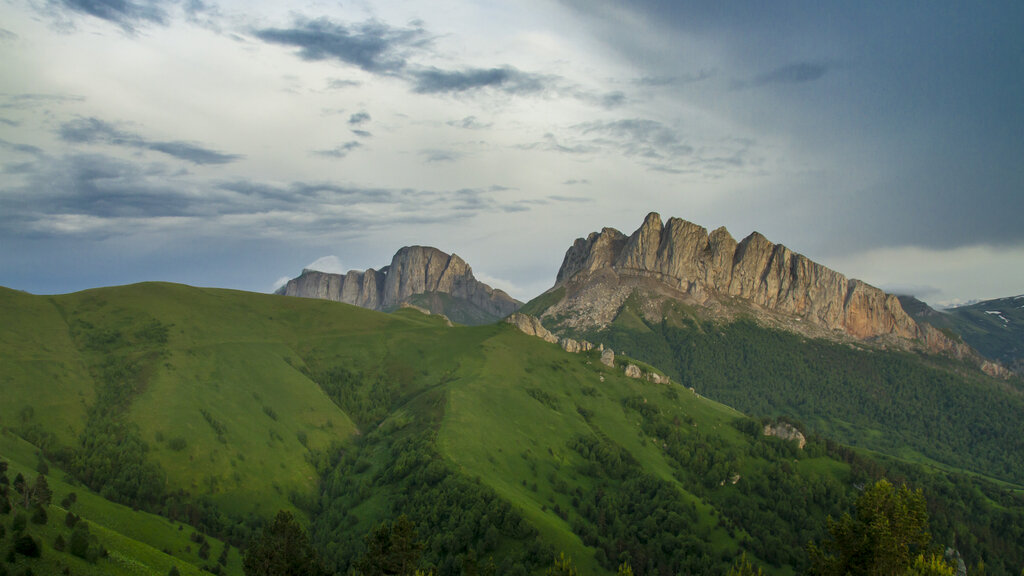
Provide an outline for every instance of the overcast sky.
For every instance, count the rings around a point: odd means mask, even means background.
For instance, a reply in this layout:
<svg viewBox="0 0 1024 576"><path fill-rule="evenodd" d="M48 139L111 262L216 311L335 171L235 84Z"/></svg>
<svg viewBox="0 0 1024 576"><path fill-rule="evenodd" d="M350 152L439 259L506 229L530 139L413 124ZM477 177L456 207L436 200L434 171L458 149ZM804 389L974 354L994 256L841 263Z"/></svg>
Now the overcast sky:
<svg viewBox="0 0 1024 576"><path fill-rule="evenodd" d="M590 0L293 2L186 0L0 0L0 285L40 293L62 293L100 286L159 280L266 292L312 263L329 271L384 267L398 248L416 243L462 255L480 278L526 301L549 287L572 240L609 225L630 234L651 210L714 228L725 225L738 240L755 230L832 268L890 290L909 291L935 305L1024 293L1024 6L1019 2L605 2Z"/></svg>

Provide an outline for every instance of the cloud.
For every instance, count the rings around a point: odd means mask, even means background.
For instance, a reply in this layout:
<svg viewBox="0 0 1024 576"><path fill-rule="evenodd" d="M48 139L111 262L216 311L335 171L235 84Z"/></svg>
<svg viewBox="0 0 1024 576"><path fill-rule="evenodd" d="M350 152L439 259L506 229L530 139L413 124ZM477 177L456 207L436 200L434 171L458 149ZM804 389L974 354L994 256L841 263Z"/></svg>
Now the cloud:
<svg viewBox="0 0 1024 576"><path fill-rule="evenodd" d="M599 151L601 147L588 144L562 144L554 134L549 132L544 134L542 142L537 142L529 144L523 144L516 147L526 150L534 150L538 149L568 154L591 154Z"/></svg>
<svg viewBox="0 0 1024 576"><path fill-rule="evenodd" d="M185 190L173 183L173 178L163 165L145 165L96 154L79 154L58 158L44 156L23 166L24 187L0 188L0 211L12 219L0 223L0 227L10 227L26 232L40 232L52 228L57 231L68 230L72 223L93 222L113 218L157 218L187 216L202 205Z"/></svg>
<svg viewBox="0 0 1024 576"><path fill-rule="evenodd" d="M362 85L361 82L356 81L347 79L330 79L327 85L328 89L333 90L340 90L350 88L358 87Z"/></svg>
<svg viewBox="0 0 1024 576"><path fill-rule="evenodd" d="M471 115L472 116L467 116L459 120L452 120L445 123L449 126L465 129L486 129L492 127L493 123L481 123L476 117Z"/></svg>
<svg viewBox="0 0 1024 576"><path fill-rule="evenodd" d="M199 165L209 165L226 164L241 159L242 155L227 154L208 149L192 143L177 141L171 142L145 142L144 147L154 151L161 152L170 156Z"/></svg>
<svg viewBox="0 0 1024 576"><path fill-rule="evenodd" d="M623 105L626 101L626 97L624 93L620 91L614 91L602 95L600 99L602 106L606 108L614 108Z"/></svg>
<svg viewBox="0 0 1024 576"><path fill-rule="evenodd" d="M86 98L78 95L64 94L26 93L1 95L0 98L0 109L28 109L40 107L42 106L84 102Z"/></svg>
<svg viewBox="0 0 1024 576"><path fill-rule="evenodd" d="M335 254L321 257L304 267L305 270L311 270L334 274L343 274L348 271L343 266L339 258Z"/></svg>
<svg viewBox="0 0 1024 576"><path fill-rule="evenodd" d="M794 84L810 82L821 78L829 71L829 66L823 63L815 62L797 62L776 69L764 74L757 76L753 81L753 85L758 86L773 84Z"/></svg>
<svg viewBox="0 0 1024 576"><path fill-rule="evenodd" d="M422 28L395 28L378 21L370 21L349 26L333 22L325 17L312 20L298 19L291 28L268 28L255 31L255 35L263 41L299 48L299 57L309 61L334 60L356 66L365 71L375 73L391 73L403 69L406 64L404 53L408 48L423 46L430 42Z"/></svg>
<svg viewBox="0 0 1024 576"><path fill-rule="evenodd" d="M353 125L360 125L365 123L371 120L370 114L364 111L352 114L349 118L348 124Z"/></svg>
<svg viewBox="0 0 1024 576"><path fill-rule="evenodd" d="M593 199L584 197L574 196L554 195L550 195L546 197L550 200L558 202L577 203L583 203L592 202Z"/></svg>
<svg viewBox="0 0 1024 576"><path fill-rule="evenodd" d="M10 142L0 138L0 148L4 148L16 152L35 156L39 156L43 155L43 151L39 148L35 146Z"/></svg>
<svg viewBox="0 0 1024 576"><path fill-rule="evenodd" d="M321 156L336 158L344 158L352 151L362 146L361 142L355 141L349 141L329 150L322 150L314 151L314 154Z"/></svg>
<svg viewBox="0 0 1024 576"><path fill-rule="evenodd" d="M679 170L677 166L681 160L693 154L694 148L683 141L675 129L664 124L650 119L632 118L612 121L593 121L573 126L585 136L590 136L590 145L614 149L625 156L638 158L650 169L667 172L675 173Z"/></svg>
<svg viewBox="0 0 1024 576"><path fill-rule="evenodd" d="M648 87L681 86L695 83L710 79L717 75L717 71L713 69L703 69L695 74L669 75L661 75L643 76L636 81L637 85Z"/></svg>
<svg viewBox="0 0 1024 576"><path fill-rule="evenodd" d="M287 276L281 276L273 283L270 292L275 293L280 289L286 285L291 278Z"/></svg>
<svg viewBox="0 0 1024 576"><path fill-rule="evenodd" d="M414 91L422 94L453 93L490 88L511 94L527 94L539 92L545 89L552 79L546 76L520 71L512 67L490 68L473 68L457 71L447 71L432 67L428 69L418 70L411 73Z"/></svg>
<svg viewBox="0 0 1024 576"><path fill-rule="evenodd" d="M158 152L198 165L213 165L230 163L243 158L239 155L228 154L209 149L194 143L179 141L153 141L147 140L138 135L120 130L110 123L91 117L66 122L59 127L58 136L66 142L80 144L107 144L131 148L142 149Z"/></svg>
<svg viewBox="0 0 1024 576"><path fill-rule="evenodd" d="M367 138L372 136L372 133L365 130L354 129L350 131L355 135L362 138Z"/></svg>
<svg viewBox="0 0 1024 576"><path fill-rule="evenodd" d="M682 142L677 132L673 129L659 122L647 119L632 118L607 122L603 121L596 121L580 124L575 127L585 134L597 134L618 146L628 155L635 155L658 159L686 155L693 152L693 148Z"/></svg>
<svg viewBox="0 0 1024 576"><path fill-rule="evenodd" d="M149 0L142 2L137 2L130 0L50 0L48 7L68 10L106 20L119 25L126 31L133 31L138 24L151 24L166 25L168 21L168 15L161 6L164 2Z"/></svg>
<svg viewBox="0 0 1024 576"><path fill-rule="evenodd" d="M587 179L569 179L562 182L563 185L570 185L589 184L591 180Z"/></svg>
<svg viewBox="0 0 1024 576"><path fill-rule="evenodd" d="M428 149L426 150L422 150L418 153L425 158L425 162L429 163L446 162L450 162L455 161L462 157L461 153L449 150Z"/></svg>

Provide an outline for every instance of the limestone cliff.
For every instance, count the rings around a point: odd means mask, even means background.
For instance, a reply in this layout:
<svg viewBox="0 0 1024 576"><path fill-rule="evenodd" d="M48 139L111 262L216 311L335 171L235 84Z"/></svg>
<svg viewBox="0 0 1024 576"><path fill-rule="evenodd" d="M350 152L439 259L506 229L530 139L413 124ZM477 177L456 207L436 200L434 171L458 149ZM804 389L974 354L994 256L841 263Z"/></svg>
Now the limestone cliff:
<svg viewBox="0 0 1024 576"><path fill-rule="evenodd" d="M919 325L904 311L898 298L863 282L848 278L754 232L737 243L724 227L709 233L705 228L675 217L664 223L657 213L649 214L640 228L628 237L610 227L576 240L566 253L554 287L566 287L566 298L545 311L545 316L560 315L576 327L605 325L612 320L627 297L639 287L662 298L674 298L709 307L739 306L771 315L773 319L819 334L838 333L857 339L914 342L933 351L962 356L972 350L928 325ZM657 305L646 302L656 315Z"/></svg>
<svg viewBox="0 0 1024 576"><path fill-rule="evenodd" d="M443 314L455 321L465 324L481 324L493 322L517 310L523 304L504 293L476 280L469 265L456 254L449 255L433 247L413 246L401 248L393 257L390 265L379 270L351 271L344 274L336 274L304 269L300 276L290 281L277 292L284 295L333 300L376 310L390 311L405 303L415 304L436 314Z"/></svg>

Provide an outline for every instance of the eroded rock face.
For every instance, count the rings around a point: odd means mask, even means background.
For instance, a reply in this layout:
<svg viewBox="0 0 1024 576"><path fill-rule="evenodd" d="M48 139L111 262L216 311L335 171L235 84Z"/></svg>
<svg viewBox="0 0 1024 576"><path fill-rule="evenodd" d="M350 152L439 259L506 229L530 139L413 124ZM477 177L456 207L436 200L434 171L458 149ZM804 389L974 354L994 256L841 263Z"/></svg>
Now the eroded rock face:
<svg viewBox="0 0 1024 576"><path fill-rule="evenodd" d="M631 291L621 287L625 278L649 278L671 290L686 295L700 304L740 299L761 309L790 316L828 331L837 331L859 339L890 337L919 341L930 350L959 356L970 352L967 347L952 341L939 331L920 326L905 312L897 298L859 280L850 279L754 232L737 243L723 227L709 233L705 228L678 218L671 218L665 224L657 213L650 213L640 228L628 237L610 227L576 241L566 253L555 285L580 285L600 282L608 288L587 302L573 301L572 289L560 308L591 309L590 321L600 324L610 319Z"/></svg>
<svg viewBox="0 0 1024 576"><path fill-rule="evenodd" d="M515 326L523 333L540 338L548 342L555 343L559 342L558 338L544 327L539 320L535 317L517 312L512 314L505 319L506 322Z"/></svg>
<svg viewBox="0 0 1024 576"><path fill-rule="evenodd" d="M605 365L609 367L614 367L615 356L614 351L610 348L604 348L602 352L600 360Z"/></svg>
<svg viewBox="0 0 1024 576"><path fill-rule="evenodd" d="M306 270L297 278L291 280L277 292L283 295L326 299L378 310L393 310L413 296L426 293L442 293L467 302L493 321L516 311L523 304L504 293L476 280L469 265L456 254L449 255L433 247L413 246L400 249L394 256L390 265L379 270L349 271L345 275ZM431 313L439 314L445 311L430 309Z"/></svg>

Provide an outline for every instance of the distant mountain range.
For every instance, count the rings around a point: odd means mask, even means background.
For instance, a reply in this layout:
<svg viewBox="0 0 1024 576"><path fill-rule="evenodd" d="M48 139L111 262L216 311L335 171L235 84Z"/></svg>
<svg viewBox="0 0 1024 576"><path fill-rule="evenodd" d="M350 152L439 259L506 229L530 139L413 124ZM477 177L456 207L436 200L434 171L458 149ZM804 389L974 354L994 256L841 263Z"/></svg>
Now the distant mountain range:
<svg viewBox="0 0 1024 576"><path fill-rule="evenodd" d="M959 338L988 358L999 362L1020 375L1024 375L1024 295L987 300L943 310L936 310L912 296L899 296L905 310L920 323L927 323Z"/></svg>

